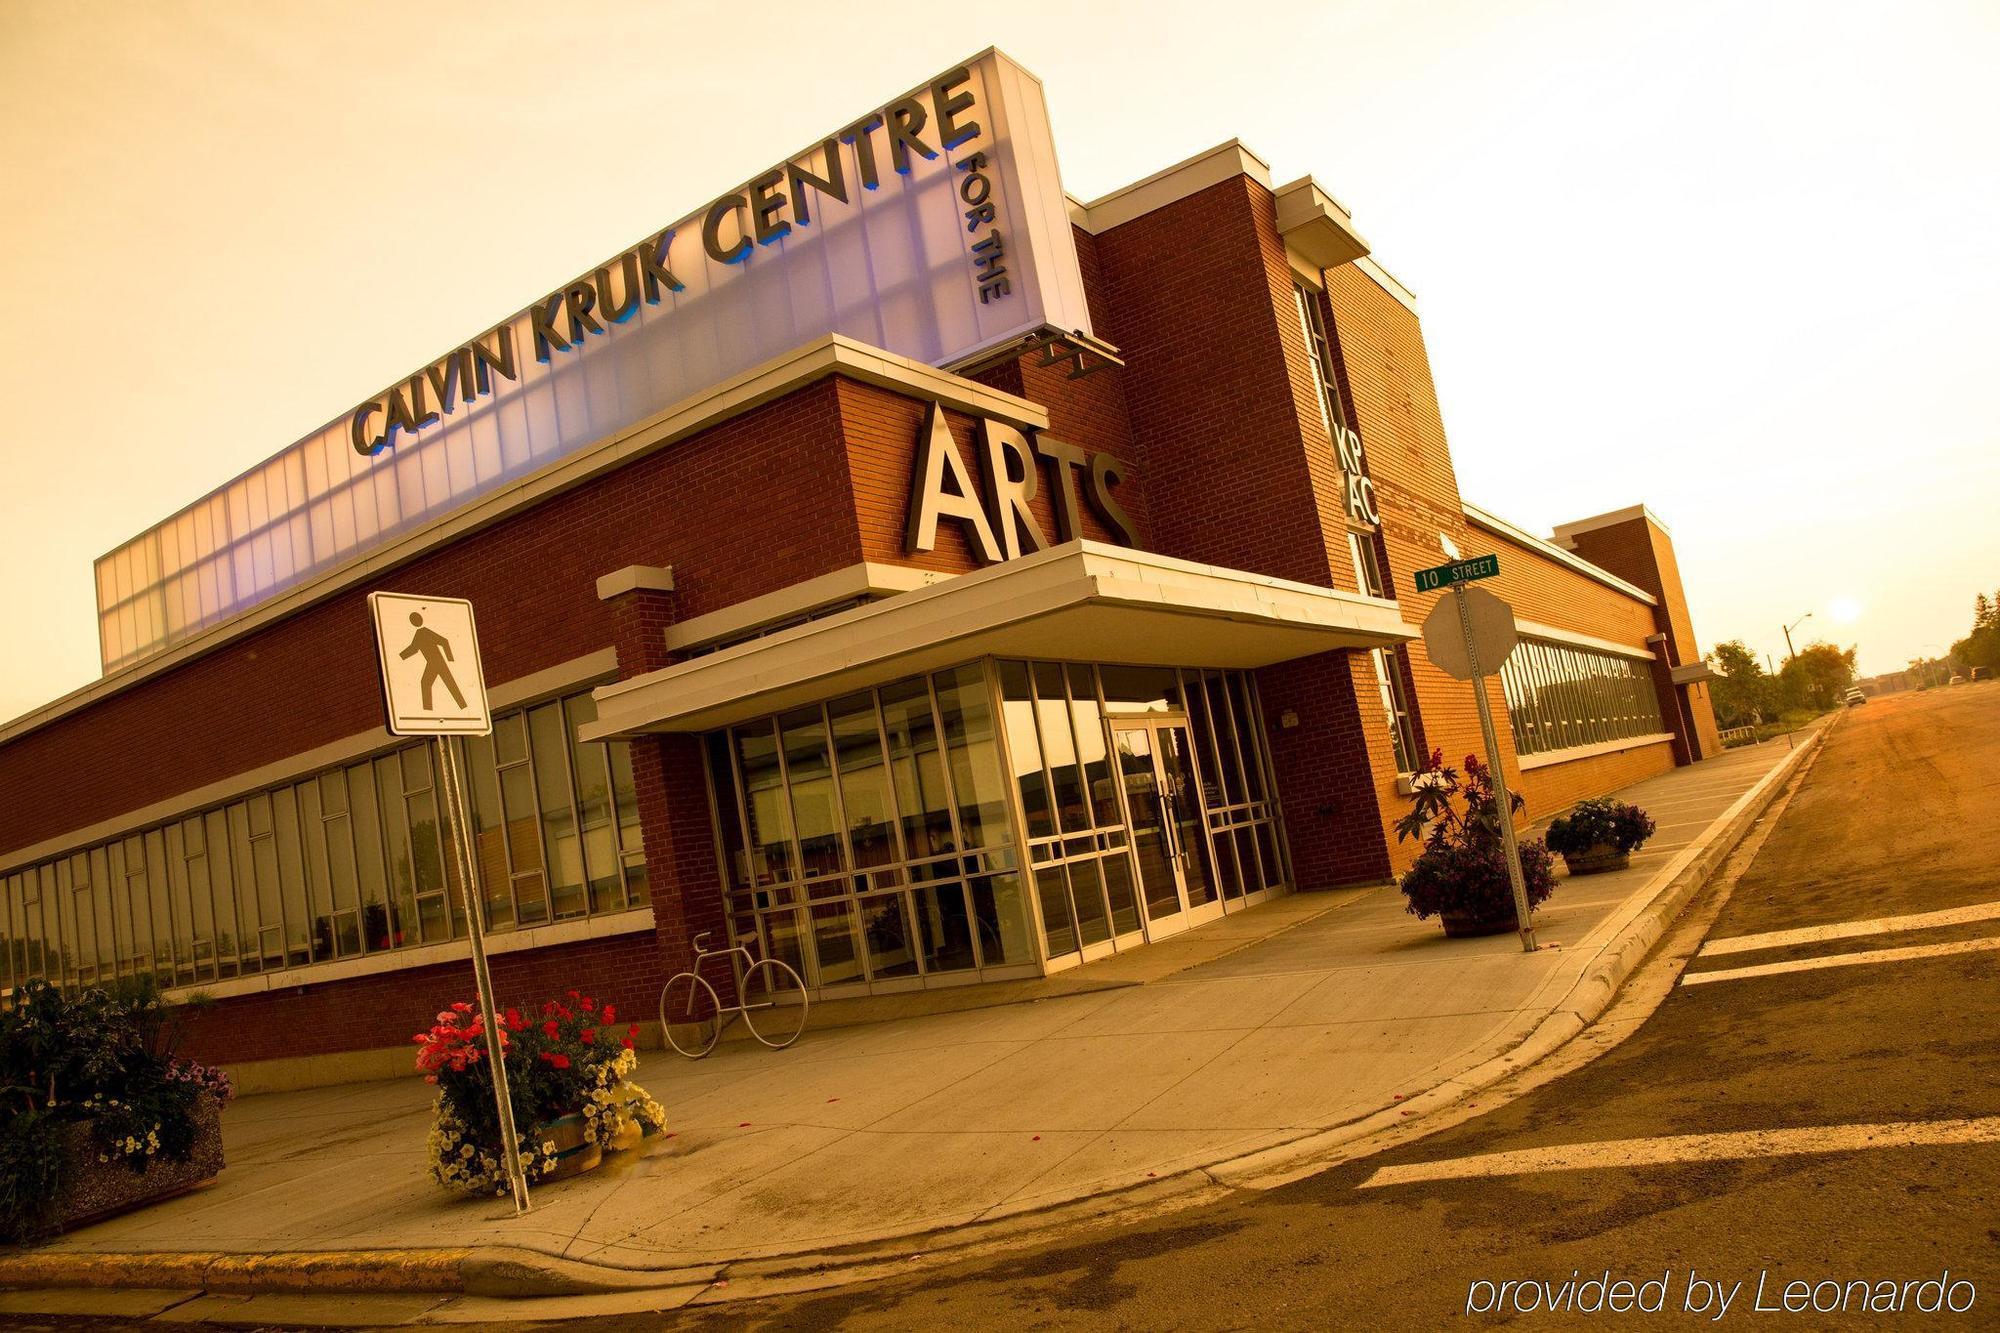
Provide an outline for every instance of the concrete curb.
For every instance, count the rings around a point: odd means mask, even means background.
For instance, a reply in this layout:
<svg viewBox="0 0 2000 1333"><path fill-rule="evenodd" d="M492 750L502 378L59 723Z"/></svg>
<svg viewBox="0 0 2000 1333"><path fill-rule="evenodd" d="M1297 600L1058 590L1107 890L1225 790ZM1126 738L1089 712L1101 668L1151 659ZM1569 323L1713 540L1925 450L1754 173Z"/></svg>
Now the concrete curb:
<svg viewBox="0 0 2000 1333"><path fill-rule="evenodd" d="M1240 1156L1127 1187L1066 1198L1023 1201L957 1227L874 1239L815 1251L773 1252L654 1268L623 1268L516 1247L309 1252L272 1254L31 1252L0 1257L0 1288L152 1288L244 1293L320 1291L431 1292L511 1299L637 1292L678 1295L677 1304L739 1299L833 1285L1012 1247L1023 1238L1061 1226L1106 1224L1138 1214L1176 1210L1249 1189L1271 1189L1377 1150L1376 1140L1393 1133L1405 1138L1421 1121L1533 1065L1575 1038L1608 1009L1621 987L1784 788L1816 756L1830 727L1821 726L1737 800L1572 951L1582 957L1564 995L1510 1047L1470 1069L1368 1116Z"/></svg>
<svg viewBox="0 0 2000 1333"><path fill-rule="evenodd" d="M206 1252L78 1252L46 1251L0 1256L0 1289L37 1288L155 1288L237 1293L335 1291L455 1292L465 1290L461 1268L475 1253L465 1249L299 1252L258 1255Z"/></svg>
<svg viewBox="0 0 2000 1333"><path fill-rule="evenodd" d="M1733 803L1700 837L1684 848L1578 947L1579 954L1595 948L1580 974L1550 1012L1513 1048L1396 1105L1371 1116L1207 1168L1210 1177L1239 1188L1270 1189L1364 1154L1368 1140L1440 1110L1538 1062L1576 1037L1609 1008L1618 991L1790 780L1817 753L1828 728L1821 727Z"/></svg>

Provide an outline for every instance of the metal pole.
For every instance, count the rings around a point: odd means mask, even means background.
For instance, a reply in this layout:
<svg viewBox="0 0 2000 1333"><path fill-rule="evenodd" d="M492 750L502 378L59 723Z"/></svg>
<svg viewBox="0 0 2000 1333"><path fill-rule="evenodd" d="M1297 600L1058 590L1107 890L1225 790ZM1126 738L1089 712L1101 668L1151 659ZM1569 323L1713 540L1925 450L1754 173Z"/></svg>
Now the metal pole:
<svg viewBox="0 0 2000 1333"><path fill-rule="evenodd" d="M527 1180L521 1160L485 944L480 903L476 895L471 830L461 772L450 737L436 736L448 820L453 828L451 840L467 921L489 1066L492 1071L504 1160L517 1215L530 1211Z"/></svg>
<svg viewBox="0 0 2000 1333"><path fill-rule="evenodd" d="M1796 656L1790 636L1790 626L1784 626L1784 636L1787 644L1788 656L1788 664Z"/></svg>
<svg viewBox="0 0 2000 1333"><path fill-rule="evenodd" d="M1462 579L1453 581L1452 589L1467 650L1478 715L1491 771L1505 855L1523 951L1532 953L1537 947L1512 818L1511 799L1484 684L1485 674L1478 659L1467 602L1464 595L1465 583Z"/></svg>

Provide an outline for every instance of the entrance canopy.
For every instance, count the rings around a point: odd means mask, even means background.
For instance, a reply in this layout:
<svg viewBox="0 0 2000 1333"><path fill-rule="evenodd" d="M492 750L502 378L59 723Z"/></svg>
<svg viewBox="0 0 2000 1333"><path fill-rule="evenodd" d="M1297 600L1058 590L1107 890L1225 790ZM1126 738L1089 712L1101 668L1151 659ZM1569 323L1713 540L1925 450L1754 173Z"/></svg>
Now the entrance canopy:
<svg viewBox="0 0 2000 1333"><path fill-rule="evenodd" d="M1143 665L1252 668L1339 648L1374 648L1416 638L1394 602L1087 541L1076 541L736 645L595 691L598 719L580 730L587 741L657 732L701 731L986 655Z"/></svg>

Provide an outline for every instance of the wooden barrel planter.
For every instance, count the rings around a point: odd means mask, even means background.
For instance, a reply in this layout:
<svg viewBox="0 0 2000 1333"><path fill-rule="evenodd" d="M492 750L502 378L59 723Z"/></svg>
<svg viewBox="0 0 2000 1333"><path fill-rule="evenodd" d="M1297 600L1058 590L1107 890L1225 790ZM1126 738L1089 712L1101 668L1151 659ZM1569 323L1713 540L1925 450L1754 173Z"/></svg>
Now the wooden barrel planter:
<svg viewBox="0 0 2000 1333"><path fill-rule="evenodd" d="M1587 851L1579 853L1563 853L1564 862L1570 875L1575 876L1621 870L1629 867L1631 856L1630 851L1622 851L1608 844L1597 844Z"/></svg>
<svg viewBox="0 0 2000 1333"><path fill-rule="evenodd" d="M99 1150L87 1121L63 1127L64 1182L54 1207L53 1226L62 1231L177 1195L213 1179L225 1165L220 1124L220 1107L212 1096L201 1095L194 1105L195 1139L188 1159L181 1163L157 1156L141 1171L134 1172L123 1160L99 1161Z"/></svg>
<svg viewBox="0 0 2000 1333"><path fill-rule="evenodd" d="M588 1134L585 1118L579 1111L537 1126L528 1137L528 1142L539 1150L541 1144L554 1142L556 1163L553 1169L541 1178L544 1182L572 1178L594 1169L602 1162L602 1149Z"/></svg>

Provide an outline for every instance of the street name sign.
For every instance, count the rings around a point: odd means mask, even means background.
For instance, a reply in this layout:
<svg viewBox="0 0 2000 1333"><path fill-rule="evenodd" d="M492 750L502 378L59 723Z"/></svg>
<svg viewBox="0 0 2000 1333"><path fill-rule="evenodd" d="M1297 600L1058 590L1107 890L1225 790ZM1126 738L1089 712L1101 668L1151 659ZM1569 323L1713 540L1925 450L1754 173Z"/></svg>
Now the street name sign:
<svg viewBox="0 0 2000 1333"><path fill-rule="evenodd" d="M1422 624L1424 640L1430 661L1455 679L1467 682L1496 672L1519 643L1511 606L1500 598L1479 588L1460 588L1455 596L1441 600ZM1465 603L1463 617L1458 602L1461 596ZM1476 652L1477 672L1472 659Z"/></svg>
<svg viewBox="0 0 2000 1333"><path fill-rule="evenodd" d="M1489 554L1416 571L1414 577L1416 592L1428 592L1453 583L1473 581L1497 576L1499 569L1497 555Z"/></svg>
<svg viewBox="0 0 2000 1333"><path fill-rule="evenodd" d="M462 599L427 597L377 591L369 595L387 708L388 730L394 735L487 735L492 729L471 602Z"/></svg>

